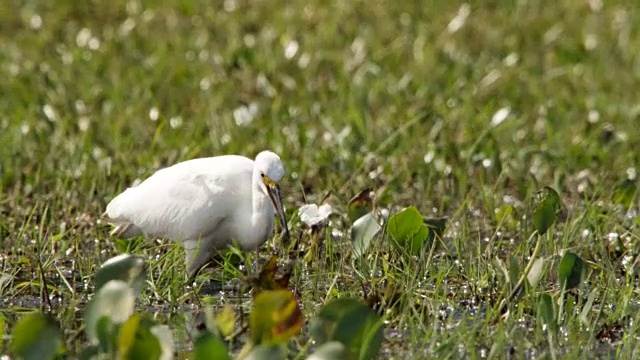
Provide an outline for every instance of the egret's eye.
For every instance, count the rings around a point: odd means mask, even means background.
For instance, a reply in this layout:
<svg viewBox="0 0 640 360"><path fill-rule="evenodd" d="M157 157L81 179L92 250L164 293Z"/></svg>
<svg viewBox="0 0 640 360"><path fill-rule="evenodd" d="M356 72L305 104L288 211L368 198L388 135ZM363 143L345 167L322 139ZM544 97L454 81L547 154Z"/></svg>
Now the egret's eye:
<svg viewBox="0 0 640 360"><path fill-rule="evenodd" d="M261 177L263 177L264 179L265 175L264 173L263 173L261 173Z"/></svg>

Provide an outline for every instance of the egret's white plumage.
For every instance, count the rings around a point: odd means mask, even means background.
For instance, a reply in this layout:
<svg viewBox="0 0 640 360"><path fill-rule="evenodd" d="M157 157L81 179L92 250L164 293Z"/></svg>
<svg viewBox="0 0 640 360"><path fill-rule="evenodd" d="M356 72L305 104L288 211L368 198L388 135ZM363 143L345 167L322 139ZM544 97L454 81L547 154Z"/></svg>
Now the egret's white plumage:
<svg viewBox="0 0 640 360"><path fill-rule="evenodd" d="M138 185L127 189L108 204L104 216L115 227L111 235L127 238L139 235L180 240L185 250L188 274L192 276L209 261L214 252L228 246L235 240L245 250L253 249L264 243L273 231L274 215L276 211L289 237L277 183L284 175L284 168L278 156L271 151L262 151L254 160L241 156L229 155L189 160L158 171Z"/></svg>

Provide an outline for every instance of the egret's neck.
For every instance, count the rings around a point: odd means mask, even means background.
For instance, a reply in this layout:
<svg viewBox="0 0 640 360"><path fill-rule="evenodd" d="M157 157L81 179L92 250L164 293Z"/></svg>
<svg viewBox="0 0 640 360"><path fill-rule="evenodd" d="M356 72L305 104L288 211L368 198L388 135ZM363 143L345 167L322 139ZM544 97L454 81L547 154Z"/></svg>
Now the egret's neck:
<svg viewBox="0 0 640 360"><path fill-rule="evenodd" d="M265 241L271 234L273 229L274 215L274 211L273 206L269 197L261 186L262 180L259 172L254 172L253 177L251 226L252 232L251 236L252 242L257 245Z"/></svg>

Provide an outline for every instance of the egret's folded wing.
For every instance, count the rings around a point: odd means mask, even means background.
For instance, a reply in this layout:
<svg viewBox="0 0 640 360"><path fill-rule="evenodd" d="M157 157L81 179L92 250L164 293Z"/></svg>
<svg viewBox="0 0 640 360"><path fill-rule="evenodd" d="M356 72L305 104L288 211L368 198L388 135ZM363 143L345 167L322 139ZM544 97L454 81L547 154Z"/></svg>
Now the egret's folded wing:
<svg viewBox="0 0 640 360"><path fill-rule="evenodd" d="M136 235L134 229L151 236L168 237L173 239L198 237L205 228L206 224L215 223L227 215L223 213L212 213L213 204L212 199L216 199L216 194L221 193L224 189L209 181L204 181L202 175L185 173L184 171L166 171L172 168L167 168L156 173L136 187L129 188L112 200L108 205L105 213L108 221L116 226L113 234L125 237Z"/></svg>

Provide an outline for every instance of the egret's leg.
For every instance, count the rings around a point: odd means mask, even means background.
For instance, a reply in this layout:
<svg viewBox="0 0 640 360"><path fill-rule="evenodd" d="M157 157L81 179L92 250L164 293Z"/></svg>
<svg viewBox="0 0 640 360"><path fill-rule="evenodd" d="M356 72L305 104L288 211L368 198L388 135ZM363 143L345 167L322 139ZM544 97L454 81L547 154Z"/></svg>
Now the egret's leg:
<svg viewBox="0 0 640 360"><path fill-rule="evenodd" d="M195 240L183 240L182 245L185 251L186 258L187 276L192 279L202 267L209 261L211 253L211 248L207 244L211 244L211 240L207 238L203 238Z"/></svg>

